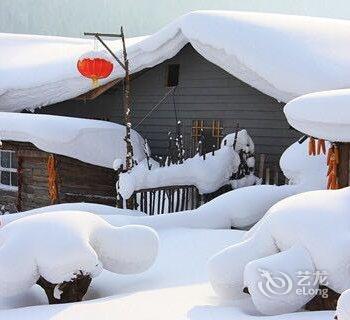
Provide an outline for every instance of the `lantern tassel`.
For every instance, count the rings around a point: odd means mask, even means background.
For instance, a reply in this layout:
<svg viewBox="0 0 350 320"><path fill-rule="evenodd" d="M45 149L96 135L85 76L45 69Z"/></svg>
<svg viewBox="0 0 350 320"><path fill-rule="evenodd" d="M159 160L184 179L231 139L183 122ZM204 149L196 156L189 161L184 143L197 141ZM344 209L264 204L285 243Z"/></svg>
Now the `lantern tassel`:
<svg viewBox="0 0 350 320"><path fill-rule="evenodd" d="M98 79L97 78L93 78L92 81L93 88L97 88L99 85Z"/></svg>

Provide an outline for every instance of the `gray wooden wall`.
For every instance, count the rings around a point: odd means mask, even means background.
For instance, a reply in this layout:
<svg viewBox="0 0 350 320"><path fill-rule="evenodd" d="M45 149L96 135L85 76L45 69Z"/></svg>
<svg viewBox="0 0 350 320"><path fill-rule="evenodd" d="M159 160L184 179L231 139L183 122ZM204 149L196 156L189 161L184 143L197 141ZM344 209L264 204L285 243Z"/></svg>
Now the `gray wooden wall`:
<svg viewBox="0 0 350 320"><path fill-rule="evenodd" d="M267 162L272 165L278 163L279 158L283 151L301 135L290 129L282 110L283 104L251 87L209 62L196 52L191 46L187 45L173 58L153 68L135 75L131 86L132 94L133 125L137 124L159 101L170 88L165 87L168 64L180 63L180 72L179 85L175 92L175 102L178 118L184 124L185 142L188 149L190 145L192 120L222 120L225 134L233 131L235 122L239 122L241 128L247 129L256 144L256 153L267 153ZM106 117L115 122L122 123L122 85L105 93L93 101L84 102L72 100L43 108L36 112L91 118L102 118ZM171 130L175 130L176 122L172 96L169 96L137 129L143 137L148 138L153 154L160 155L166 153L167 145L167 133Z"/></svg>

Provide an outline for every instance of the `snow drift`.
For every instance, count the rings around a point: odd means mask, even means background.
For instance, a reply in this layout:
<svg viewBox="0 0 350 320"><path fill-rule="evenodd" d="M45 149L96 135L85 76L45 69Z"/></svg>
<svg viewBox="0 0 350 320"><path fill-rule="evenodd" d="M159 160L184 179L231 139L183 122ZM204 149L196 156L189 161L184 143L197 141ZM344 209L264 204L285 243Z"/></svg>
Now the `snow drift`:
<svg viewBox="0 0 350 320"><path fill-rule="evenodd" d="M239 151L243 151L244 155L248 157L246 161L251 173L254 171L255 162L254 155L254 143L247 131L243 129L235 133L230 134L224 137L221 144L220 149L215 151L214 156L211 152L206 154L205 159L197 154L193 157L185 160L180 164L173 164L169 166L159 167L158 163L153 161L151 165L151 170L149 169L147 161L145 160L128 172L120 174L117 189L123 199L129 199L133 193L137 190L176 185L196 185L200 194L215 192L223 186L234 182L238 185L239 181L241 187L255 184L259 179L252 174L244 177L238 181L231 181L233 173L237 173L240 163ZM235 149L232 148L235 142Z"/></svg>
<svg viewBox="0 0 350 320"><path fill-rule="evenodd" d="M345 20L262 13L223 11L197 11L182 16L151 36L132 39L128 39L127 48L132 73L154 66L176 55L183 46L189 43L205 58L233 75L264 93L285 102L304 94L312 92L350 87L350 58L348 53L350 49L350 22ZM18 111L22 109L31 109L69 99L91 90L91 83L80 76L76 70L76 62L81 55L93 47L92 40L37 36L1 34L0 39L0 72L2 76L0 80L0 111ZM121 56L120 41L110 41L109 44L117 55ZM110 77L101 83L123 76L123 71L117 67Z"/></svg>
<svg viewBox="0 0 350 320"><path fill-rule="evenodd" d="M113 168L113 163L116 158L125 159L126 149L126 145L124 140L125 134L125 126L104 121L76 118L47 115L10 113L0 112L0 140L4 140L24 142L30 142L40 149L47 152L63 155L80 160L84 162L109 168ZM145 158L144 149L144 140L137 132L132 130L131 135L131 139L134 150L134 159L140 161Z"/></svg>
<svg viewBox="0 0 350 320"><path fill-rule="evenodd" d="M52 283L60 283L71 280L79 272L92 277L99 275L103 268L115 273L126 274L139 273L148 269L153 263L157 255L158 245L158 236L152 229L142 226L135 226L113 227L98 216L90 213L69 211L64 214L60 212L47 213L26 217L13 222L0 229L0 295L7 296L15 295L33 286L41 276Z"/></svg>
<svg viewBox="0 0 350 320"><path fill-rule="evenodd" d="M181 164L174 164L170 166L160 167L149 170L146 162L144 161L129 172L119 174L119 187L117 190L124 199L129 199L136 190L160 187L172 185L195 185L201 194L213 192L217 190L228 183L232 174L237 171L240 162L238 154L231 147L223 147L215 152L215 155L207 154L205 160L198 154L191 158L187 159Z"/></svg>
<svg viewBox="0 0 350 320"><path fill-rule="evenodd" d="M267 315L286 313L296 311L314 297L312 293L300 296L295 289L299 285L296 281L296 271L307 272L312 275L315 270L323 272L328 276L317 279L317 284L325 285L336 292L341 293L350 287L350 279L348 275L348 267L350 263L350 255L347 249L350 244L349 240L350 220L349 214L350 198L350 187L338 190L324 190L307 192L293 196L281 201L272 207L263 218L246 234L243 242L227 248L215 255L209 262L209 272L212 285L218 294L227 297L240 297L245 284L248 288L257 309ZM258 273L259 269L269 271L272 275L274 271L287 273L293 287L288 295L278 295L265 296L261 290L257 290L258 283L264 280Z"/></svg>

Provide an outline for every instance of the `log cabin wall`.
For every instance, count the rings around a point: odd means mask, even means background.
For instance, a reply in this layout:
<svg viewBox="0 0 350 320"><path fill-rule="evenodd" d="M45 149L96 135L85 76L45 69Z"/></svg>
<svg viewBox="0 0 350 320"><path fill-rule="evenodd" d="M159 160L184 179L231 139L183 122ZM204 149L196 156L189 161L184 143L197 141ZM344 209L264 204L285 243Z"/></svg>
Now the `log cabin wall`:
<svg viewBox="0 0 350 320"><path fill-rule="evenodd" d="M279 159L283 151L300 137L300 133L290 129L283 112L283 104L241 81L217 66L208 61L195 51L191 45L186 45L176 56L148 70L141 71L133 76L131 85L132 117L133 126L142 120L145 116L164 96L170 89L167 85L167 77L170 65L179 65L179 81L174 96L175 103L178 119L182 121L184 132L184 141L186 150L191 150L191 131L194 120L202 120L209 124L214 120L219 120L223 128L223 134L232 132L235 127L235 122L239 122L241 128L246 128L256 144L256 154L267 154L266 165L272 168L279 163ZM122 92L122 85L117 85L94 100L83 101L73 100L67 101L39 109L35 112L76 117L108 119L117 123L123 123ZM163 155L167 152L169 131L175 131L176 123L172 96L171 95L136 129L142 136L148 139L153 155Z"/></svg>
<svg viewBox="0 0 350 320"><path fill-rule="evenodd" d="M55 155L57 162L58 185L59 197L59 203L84 202L89 202L115 206L116 202L116 191L115 184L116 178L114 170L88 164L75 159L59 155ZM48 191L48 180L47 161L50 154L40 150L30 143L10 142L4 142L2 146L8 150L14 150L21 162L22 173L19 172L19 176L20 184L18 193L12 194L10 199L6 193L0 190L0 203L12 204L20 206L19 210L23 211L50 205L51 203Z"/></svg>

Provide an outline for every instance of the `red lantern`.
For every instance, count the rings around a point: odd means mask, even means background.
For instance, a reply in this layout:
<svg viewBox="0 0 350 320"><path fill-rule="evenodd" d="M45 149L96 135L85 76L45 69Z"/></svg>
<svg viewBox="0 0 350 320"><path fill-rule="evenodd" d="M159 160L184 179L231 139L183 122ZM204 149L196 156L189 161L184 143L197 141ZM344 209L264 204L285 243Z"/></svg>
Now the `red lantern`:
<svg viewBox="0 0 350 320"><path fill-rule="evenodd" d="M94 51L87 53L80 57L77 63L77 68L80 73L85 77L90 78L93 82L93 86L96 87L98 86L98 80L106 78L110 75L113 70L113 64L107 55L102 52Z"/></svg>

